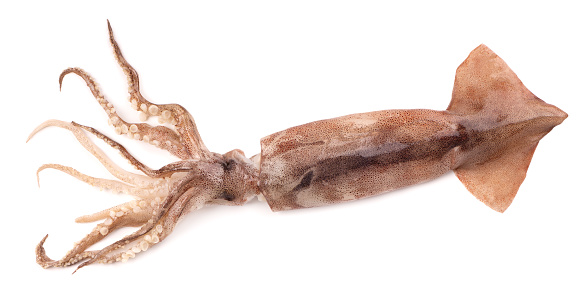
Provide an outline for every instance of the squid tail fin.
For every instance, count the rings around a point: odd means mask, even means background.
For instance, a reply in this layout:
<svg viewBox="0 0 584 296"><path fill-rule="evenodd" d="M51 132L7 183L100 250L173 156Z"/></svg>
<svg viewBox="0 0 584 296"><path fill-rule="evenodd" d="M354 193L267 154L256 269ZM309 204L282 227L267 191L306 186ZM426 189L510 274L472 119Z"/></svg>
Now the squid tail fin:
<svg viewBox="0 0 584 296"><path fill-rule="evenodd" d="M562 122L568 115L557 107L546 103L537 97L526 88L517 76L500 57L484 45L480 45L469 54L468 58L457 68L452 98L447 110L454 114L465 116L470 140L465 148L470 148L460 166L454 170L455 174L470 192L488 206L497 211L503 212L509 207L525 177L534 152L541 138Z"/></svg>

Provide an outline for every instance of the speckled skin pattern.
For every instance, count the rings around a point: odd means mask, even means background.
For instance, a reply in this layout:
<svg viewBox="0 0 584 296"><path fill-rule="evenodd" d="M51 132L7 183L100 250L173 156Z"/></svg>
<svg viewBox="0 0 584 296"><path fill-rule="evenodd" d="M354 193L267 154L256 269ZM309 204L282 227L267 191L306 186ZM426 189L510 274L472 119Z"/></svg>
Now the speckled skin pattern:
<svg viewBox="0 0 584 296"><path fill-rule="evenodd" d="M529 91L500 57L482 44L475 49L457 70L452 101L446 111L422 110L390 110L356 114L314 122L288 129L263 138L260 177L260 189L273 211L319 206L366 197L426 181L453 170L469 191L491 208L503 212L511 203L524 178L534 151L540 139L568 116L558 108L544 102Z"/></svg>
<svg viewBox="0 0 584 296"><path fill-rule="evenodd" d="M178 104L152 104L140 94L138 74L123 57L108 22L111 43L117 60L128 79L130 103L139 113L142 121L155 116L163 126L152 126L146 123L133 123L123 120L100 91L94 80L83 70L76 68L66 69L59 78L60 85L66 75L72 73L84 79L93 95L109 117L109 121L117 133L151 144L168 151L182 160L153 170L137 160L119 143L88 126L54 120L46 121L32 132L29 139L45 127L55 126L70 130L83 147L95 156L118 181L91 177L70 167L54 164L44 164L36 173L48 168L59 170L93 186L133 195L136 199L97 213L77 218L76 222L101 222L58 261L49 258L44 251L45 236L36 248L36 262L44 268L66 266L81 263L77 269L90 264L126 261L166 238L185 214L211 204L242 205L255 197L266 200L273 211L312 207L359 199L430 180L452 170L473 195L493 209L502 212L509 206L524 178L532 156L540 139L566 118L568 114L534 96L501 59L484 45L477 47L457 69L452 101L445 111L423 110L390 110L350 115L301 125L267 136L261 140L261 153L249 159L238 149L222 155L211 152L206 148L189 113ZM116 149L143 174L131 173L117 166L88 138L89 133ZM127 226L140 227L137 231L100 250L87 250L116 229Z"/></svg>

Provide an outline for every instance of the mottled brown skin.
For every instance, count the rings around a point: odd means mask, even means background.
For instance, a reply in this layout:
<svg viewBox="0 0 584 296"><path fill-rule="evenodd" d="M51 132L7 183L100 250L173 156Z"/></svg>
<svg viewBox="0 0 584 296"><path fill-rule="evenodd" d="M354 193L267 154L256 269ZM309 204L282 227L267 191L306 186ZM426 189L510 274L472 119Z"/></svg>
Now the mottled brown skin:
<svg viewBox="0 0 584 296"><path fill-rule="evenodd" d="M501 58L483 45L475 49L457 70L452 101L446 111L420 110L390 110L350 115L301 125L267 136L261 140L262 148L260 178L260 189L273 211L277 211L332 204L371 196L433 179L453 169L469 191L491 208L503 212L511 203L524 178L532 155L539 140L568 116L560 109L539 99L527 89Z"/></svg>
<svg viewBox="0 0 584 296"><path fill-rule="evenodd" d="M456 124L457 117L442 111L422 110L389 110L347 116L305 124L263 138L260 177L260 188L272 210L276 211L330 204L366 197L422 182L439 176L450 170L457 162L455 148L465 143L468 139L463 127Z"/></svg>
<svg viewBox="0 0 584 296"><path fill-rule="evenodd" d="M47 164L40 167L37 173L47 168L57 169L94 186L134 195L136 199L97 213L77 218L81 223L102 221L61 259L53 260L46 255L43 245L47 237L43 238L36 248L37 263L45 268L66 266L81 263L78 268L97 262L108 263L127 260L166 238L185 214L210 204L242 205L256 196L264 196L273 211L319 206L367 197L429 180L452 169L470 192L493 209L502 212L509 206L525 176L531 157L539 140L568 116L561 110L540 100L527 90L505 63L484 45L475 49L458 69L451 103L446 111L420 110L390 110L351 115L300 125L261 139L262 152L250 160L238 149L222 155L207 150L189 113L178 104L157 105L150 102L140 94L138 74L123 57L108 22L109 33L115 56L128 78L130 102L143 121L152 116L168 126L154 126L144 123L130 123L121 118L100 91L93 79L81 69L71 68L64 71L59 78L60 85L66 74L73 73L82 78L106 113L116 132L152 144L182 159L158 169L151 169L136 159L119 143L88 126L54 120L47 121L34 130L29 138L47 126L56 126L70 130L83 147L96 157L117 180L100 179L85 175L72 168L56 164ZM115 149L143 174L127 172L115 164L87 137L90 133ZM137 231L100 250L87 249L116 229L127 226L140 227Z"/></svg>

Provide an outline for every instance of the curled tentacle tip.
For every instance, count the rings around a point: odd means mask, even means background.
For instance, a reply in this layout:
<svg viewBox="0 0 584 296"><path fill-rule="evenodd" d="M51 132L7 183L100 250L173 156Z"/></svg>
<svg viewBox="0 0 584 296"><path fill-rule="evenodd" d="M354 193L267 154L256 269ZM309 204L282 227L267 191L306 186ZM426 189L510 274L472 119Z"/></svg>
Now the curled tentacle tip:
<svg viewBox="0 0 584 296"><path fill-rule="evenodd" d="M27 143L31 140L34 135L35 134L36 134L38 128L34 130L32 130L34 131L30 133L27 138L25 143Z"/></svg>
<svg viewBox="0 0 584 296"><path fill-rule="evenodd" d="M61 72L61 74L59 76L59 89L61 92L62 88L62 84L64 76L65 76L71 72L71 68L68 68Z"/></svg>
<svg viewBox="0 0 584 296"><path fill-rule="evenodd" d="M46 257L45 251L43 246L45 242L48 237L48 234L46 234L43 238L37 245L35 249L35 252L37 256L37 263L41 264L42 261L39 261L44 257Z"/></svg>
<svg viewBox="0 0 584 296"><path fill-rule="evenodd" d="M46 127L55 126L67 129L71 129L68 125L68 123L59 120L51 119L42 123L33 130L28 137L26 141L27 142L31 140L35 135Z"/></svg>
<svg viewBox="0 0 584 296"><path fill-rule="evenodd" d="M59 76L59 83L60 91L62 87L62 83L65 76L70 73L74 73L80 76L85 79L84 75L84 71L82 69L73 67L71 67L64 70L63 70Z"/></svg>
<svg viewBox="0 0 584 296"><path fill-rule="evenodd" d="M26 143L28 143L39 131L43 129L47 126L47 122L44 122L35 128L29 135L26 140Z"/></svg>
<svg viewBox="0 0 584 296"><path fill-rule="evenodd" d="M50 164L44 164L38 168L36 174L37 180L37 184L40 188L40 175L39 177L40 172L48 168L58 169L58 166L60 165Z"/></svg>
<svg viewBox="0 0 584 296"><path fill-rule="evenodd" d="M44 269L51 267L50 262L54 261L48 257L43 246L45 242L48 237L48 234L44 236L44 237L39 243L36 247L35 251L36 255L36 261L41 267L46 268Z"/></svg>
<svg viewBox="0 0 584 296"><path fill-rule="evenodd" d="M30 133L26 140L26 144L27 143L33 138L36 133L38 133L38 131L41 131L39 130L43 128L39 128L40 126L38 127Z"/></svg>
<svg viewBox="0 0 584 296"><path fill-rule="evenodd" d="M95 262L95 258L94 258L87 261L86 261L77 266L77 267L73 272L72 274L75 274L78 270Z"/></svg>
<svg viewBox="0 0 584 296"><path fill-rule="evenodd" d="M27 138L25 143L28 143L40 129L38 128L36 129L32 132L31 133Z"/></svg>
<svg viewBox="0 0 584 296"><path fill-rule="evenodd" d="M59 79L59 91L62 91L62 83L63 79L66 74L65 75L65 71L64 71L60 74Z"/></svg>
<svg viewBox="0 0 584 296"><path fill-rule="evenodd" d="M76 273L81 267L84 267L81 265L77 267L72 273L72 275Z"/></svg>
<svg viewBox="0 0 584 296"><path fill-rule="evenodd" d="M44 243L48 237L48 235L47 233L39 243L37 246L38 249L40 247L41 249Z"/></svg>
<svg viewBox="0 0 584 296"><path fill-rule="evenodd" d="M93 261L88 261L84 263L83 263L78 266L77 267L72 273L72 275L74 274L80 269L92 263L89 263Z"/></svg>

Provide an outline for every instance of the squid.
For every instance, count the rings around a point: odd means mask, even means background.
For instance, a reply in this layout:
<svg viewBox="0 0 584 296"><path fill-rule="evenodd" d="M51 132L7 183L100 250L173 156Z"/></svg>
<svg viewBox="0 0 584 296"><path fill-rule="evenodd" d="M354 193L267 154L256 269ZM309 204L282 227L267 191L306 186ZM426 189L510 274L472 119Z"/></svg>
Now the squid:
<svg viewBox="0 0 584 296"><path fill-rule="evenodd" d="M457 69L451 101L445 111L420 109L406 110L388 110L350 115L308 123L277 132L261 139L261 153L249 158L239 149L222 154L209 151L201 139L194 120L186 109L177 104L154 104L141 95L138 74L123 56L108 21L109 39L117 61L127 77L130 105L139 112L141 123L129 122L122 118L104 96L93 78L81 68L68 68L58 77L61 86L65 75L75 74L84 80L94 97L104 110L116 132L163 149L181 159L155 170L139 161L119 143L95 129L78 123L50 120L43 123L32 132L29 139L42 129L52 126L68 129L84 148L97 158L117 180L104 179L88 176L70 167L57 164L45 164L38 169L37 174L46 169L59 170L93 186L132 195L135 199L96 213L79 217L75 221L81 223L98 222L94 229L77 243L59 260L49 259L43 246L48 236L44 237L36 247L36 261L42 268L63 267L78 264L77 269L96 263L110 263L129 260L164 240L185 215L209 205L243 205L255 198L265 201L273 212L321 206L362 199L433 179L452 170L472 195L495 211L504 212L510 205L524 179L533 154L541 138L566 119L567 114L555 106L546 103L529 91L505 62L485 45L477 46ZM90 136L103 141L121 154L139 173L129 172L117 165L91 140ZM99 250L88 250L115 230L125 227L138 227L136 231ZM158 119L159 126L145 122L150 118Z"/></svg>

